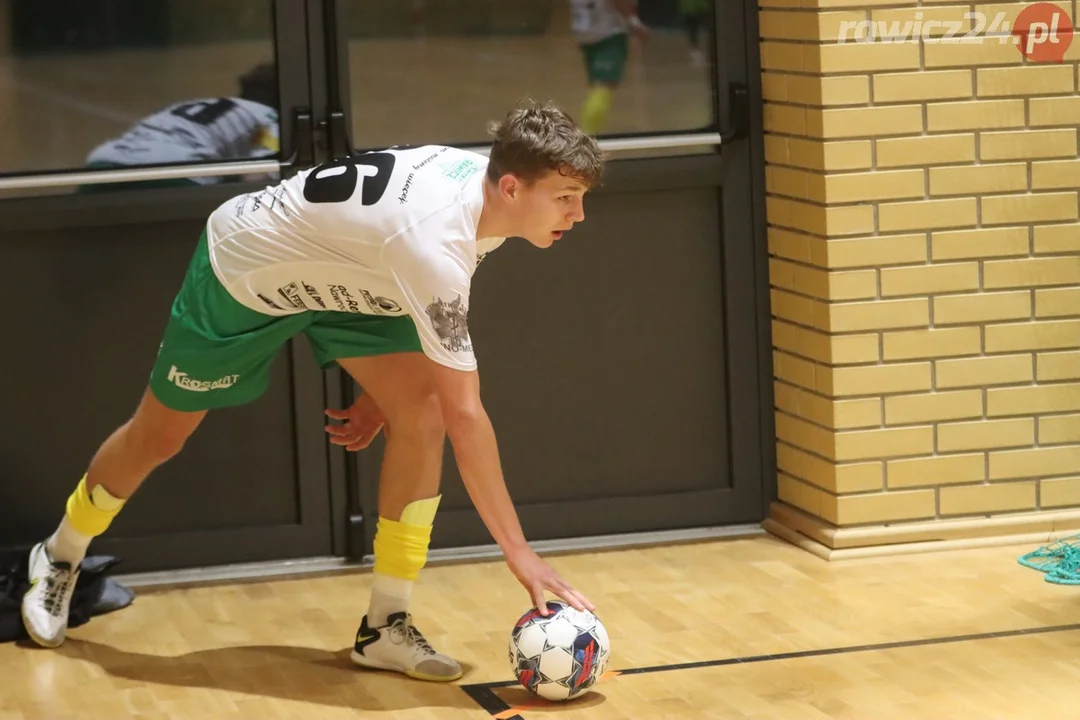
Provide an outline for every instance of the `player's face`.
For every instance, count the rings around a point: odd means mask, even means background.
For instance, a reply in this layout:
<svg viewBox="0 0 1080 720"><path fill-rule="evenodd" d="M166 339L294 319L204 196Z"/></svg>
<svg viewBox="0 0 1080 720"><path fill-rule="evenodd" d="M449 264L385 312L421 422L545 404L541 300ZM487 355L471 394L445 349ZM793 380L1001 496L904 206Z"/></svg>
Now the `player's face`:
<svg viewBox="0 0 1080 720"><path fill-rule="evenodd" d="M581 182L554 171L550 172L529 186L523 183L519 185L514 204L515 224L519 227L518 234L538 248L548 248L576 223L584 220L583 197L588 188Z"/></svg>

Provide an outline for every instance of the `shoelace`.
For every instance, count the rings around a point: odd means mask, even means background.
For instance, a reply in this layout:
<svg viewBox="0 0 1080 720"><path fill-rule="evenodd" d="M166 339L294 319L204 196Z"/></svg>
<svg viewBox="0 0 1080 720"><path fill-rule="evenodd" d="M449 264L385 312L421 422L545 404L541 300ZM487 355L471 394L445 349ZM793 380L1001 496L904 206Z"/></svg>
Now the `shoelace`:
<svg viewBox="0 0 1080 720"><path fill-rule="evenodd" d="M51 575L46 578L46 592L43 604L46 610L54 617L60 617L63 604L62 600L67 596L68 590L72 582L73 574L67 570L57 570L55 575Z"/></svg>
<svg viewBox="0 0 1080 720"><path fill-rule="evenodd" d="M408 619L398 619L390 626L391 640L397 644L408 640L421 651L424 655L435 655L436 653L422 634Z"/></svg>

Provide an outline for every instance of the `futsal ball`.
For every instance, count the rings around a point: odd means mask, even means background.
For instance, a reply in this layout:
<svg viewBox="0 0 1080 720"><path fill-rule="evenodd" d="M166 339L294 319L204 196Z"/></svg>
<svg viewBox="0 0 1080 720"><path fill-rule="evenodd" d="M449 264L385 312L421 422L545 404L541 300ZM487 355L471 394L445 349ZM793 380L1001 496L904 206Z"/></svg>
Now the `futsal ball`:
<svg viewBox="0 0 1080 720"><path fill-rule="evenodd" d="M517 679L529 691L542 698L554 701L568 700L587 693L603 673L608 662L610 649L609 640L605 627L595 615L588 611L579 611L562 602L549 601L546 606L550 614L545 618L536 607L522 615L513 628L509 644L509 658Z"/></svg>

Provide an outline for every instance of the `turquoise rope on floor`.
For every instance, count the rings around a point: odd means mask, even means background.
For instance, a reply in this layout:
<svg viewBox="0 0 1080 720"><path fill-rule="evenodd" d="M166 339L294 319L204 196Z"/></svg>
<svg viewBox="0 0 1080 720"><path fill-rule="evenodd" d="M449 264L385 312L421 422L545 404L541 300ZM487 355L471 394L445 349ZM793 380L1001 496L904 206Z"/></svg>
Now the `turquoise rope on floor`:
<svg viewBox="0 0 1080 720"><path fill-rule="evenodd" d="M1049 544L1019 557L1018 561L1021 565L1043 572L1045 581L1056 584L1069 585L1080 585L1080 535L1076 535Z"/></svg>

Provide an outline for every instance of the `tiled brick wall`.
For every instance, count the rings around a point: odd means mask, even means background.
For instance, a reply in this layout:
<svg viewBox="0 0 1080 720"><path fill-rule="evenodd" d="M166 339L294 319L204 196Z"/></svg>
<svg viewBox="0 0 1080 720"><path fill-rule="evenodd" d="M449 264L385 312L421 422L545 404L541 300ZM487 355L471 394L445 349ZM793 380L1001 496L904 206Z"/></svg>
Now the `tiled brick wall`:
<svg viewBox="0 0 1080 720"><path fill-rule="evenodd" d="M997 5L909 4L829 0L761 0L760 19L765 113L769 239L780 501L826 528L841 528L982 517L1080 506L1080 234L1077 65L1080 40L1070 45L1063 64L1027 62L1014 44L983 36L981 42L837 42L842 22L922 18L961 21L973 10L991 19L1001 10L1011 24L1027 3ZM1073 19L1072 2L1058 4Z"/></svg>

